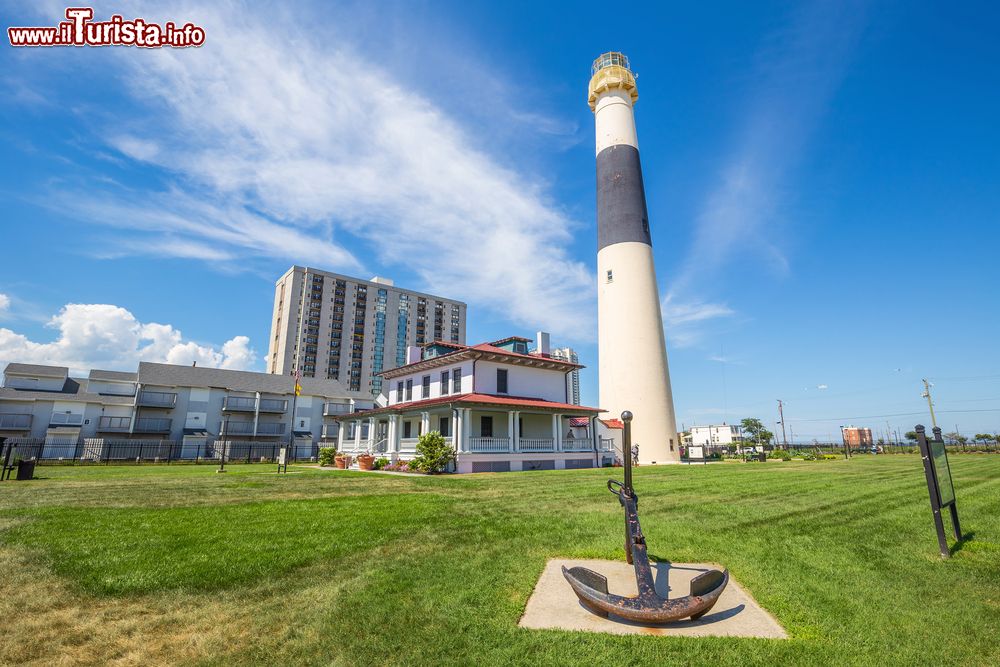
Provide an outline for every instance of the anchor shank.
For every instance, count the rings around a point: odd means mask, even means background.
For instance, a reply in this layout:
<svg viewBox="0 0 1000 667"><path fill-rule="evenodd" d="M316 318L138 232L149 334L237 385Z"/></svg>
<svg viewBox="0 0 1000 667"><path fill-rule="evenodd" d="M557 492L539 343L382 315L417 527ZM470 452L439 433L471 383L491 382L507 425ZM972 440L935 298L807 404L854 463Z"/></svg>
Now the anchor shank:
<svg viewBox="0 0 1000 667"><path fill-rule="evenodd" d="M627 547L631 553L639 597L656 596L654 580L647 552L647 548L637 513L637 503L636 498L627 496L623 493L620 499L624 507L628 543Z"/></svg>

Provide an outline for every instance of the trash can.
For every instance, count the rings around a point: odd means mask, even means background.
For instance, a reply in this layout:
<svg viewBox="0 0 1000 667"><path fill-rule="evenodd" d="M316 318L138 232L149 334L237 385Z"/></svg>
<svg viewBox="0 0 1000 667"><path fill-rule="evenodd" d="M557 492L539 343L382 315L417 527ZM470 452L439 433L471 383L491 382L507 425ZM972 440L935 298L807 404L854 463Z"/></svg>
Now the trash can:
<svg viewBox="0 0 1000 667"><path fill-rule="evenodd" d="M16 480L32 480L36 461L32 459L30 460L21 459L17 465L17 469Z"/></svg>
<svg viewBox="0 0 1000 667"><path fill-rule="evenodd" d="M757 460L762 463L766 462L767 458L765 452L762 452L755 456L757 456Z"/></svg>

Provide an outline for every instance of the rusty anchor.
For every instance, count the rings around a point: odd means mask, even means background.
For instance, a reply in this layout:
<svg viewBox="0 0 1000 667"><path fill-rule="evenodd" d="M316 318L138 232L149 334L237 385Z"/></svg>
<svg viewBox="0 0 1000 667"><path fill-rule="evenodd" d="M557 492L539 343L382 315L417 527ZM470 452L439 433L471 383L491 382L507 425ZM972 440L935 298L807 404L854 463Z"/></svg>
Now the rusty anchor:
<svg viewBox="0 0 1000 667"><path fill-rule="evenodd" d="M716 603L729 581L728 570L709 570L691 579L689 595L673 599L661 597L656 591L645 540L637 513L638 498L632 485L631 436L632 413L625 411L621 416L624 426L623 440L624 482L608 480L608 490L617 496L625 512L625 549L627 562L634 566L638 592L637 597L625 597L609 593L606 577L585 567L562 568L563 574L583 605L599 616L607 617L611 614L638 623L662 623L689 618L694 621L707 613Z"/></svg>

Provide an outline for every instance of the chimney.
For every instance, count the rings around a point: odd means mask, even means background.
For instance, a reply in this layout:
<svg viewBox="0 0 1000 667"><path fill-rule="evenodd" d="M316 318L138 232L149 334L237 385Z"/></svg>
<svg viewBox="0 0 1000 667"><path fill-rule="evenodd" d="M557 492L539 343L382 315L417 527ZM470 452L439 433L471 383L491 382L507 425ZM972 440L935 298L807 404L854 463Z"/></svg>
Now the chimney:
<svg viewBox="0 0 1000 667"><path fill-rule="evenodd" d="M551 356L550 343L550 337L549 333L541 331L536 332L536 348L535 353L539 355L547 357Z"/></svg>
<svg viewBox="0 0 1000 667"><path fill-rule="evenodd" d="M422 349L417 346L408 346L407 349L406 360L406 364L416 363L422 359Z"/></svg>

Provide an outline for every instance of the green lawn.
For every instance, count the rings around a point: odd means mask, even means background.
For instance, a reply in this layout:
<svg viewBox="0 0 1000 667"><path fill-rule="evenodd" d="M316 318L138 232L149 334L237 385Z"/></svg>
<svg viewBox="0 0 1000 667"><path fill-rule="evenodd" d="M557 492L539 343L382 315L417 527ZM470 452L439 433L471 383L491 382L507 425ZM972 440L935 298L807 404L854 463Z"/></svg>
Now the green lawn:
<svg viewBox="0 0 1000 667"><path fill-rule="evenodd" d="M964 531L972 536L948 561L939 558L920 461L917 456L895 455L836 461L640 468L634 477L651 554L666 560L720 562L788 629L791 640L645 637L521 630L516 623L548 557L623 558L621 509L603 486L611 470L588 470L420 478L288 468L298 474L276 477L271 466L233 465L225 476L208 466L41 467L37 482L0 484L0 663L397 664L802 664L854 664L1000 664L1000 455L953 455L952 463Z"/></svg>

